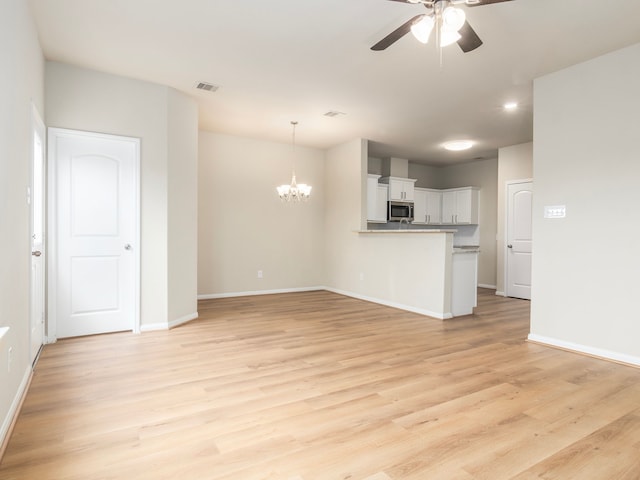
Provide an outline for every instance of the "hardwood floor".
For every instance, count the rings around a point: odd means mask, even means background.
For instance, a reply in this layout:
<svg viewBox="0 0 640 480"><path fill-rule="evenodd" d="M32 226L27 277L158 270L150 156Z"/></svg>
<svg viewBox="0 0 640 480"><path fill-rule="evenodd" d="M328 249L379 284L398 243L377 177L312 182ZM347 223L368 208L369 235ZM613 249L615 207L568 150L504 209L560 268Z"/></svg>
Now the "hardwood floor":
<svg viewBox="0 0 640 480"><path fill-rule="evenodd" d="M483 290L475 315L442 321L326 292L316 292L211 300L199 303L200 319L170 331L136 335L125 333L65 340L44 349L0 469L0 479L78 480L143 479L275 480L504 479L640 479L640 370L526 342L530 303L520 300L499 298Z"/></svg>

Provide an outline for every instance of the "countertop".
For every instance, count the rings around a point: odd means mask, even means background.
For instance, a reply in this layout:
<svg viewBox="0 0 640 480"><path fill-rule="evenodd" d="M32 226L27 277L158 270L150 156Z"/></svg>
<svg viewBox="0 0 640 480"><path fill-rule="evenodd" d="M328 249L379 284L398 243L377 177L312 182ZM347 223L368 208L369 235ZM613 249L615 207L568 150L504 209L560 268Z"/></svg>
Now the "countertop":
<svg viewBox="0 0 640 480"><path fill-rule="evenodd" d="M479 246L454 246L453 248L453 252L454 254L475 253L480 253Z"/></svg>
<svg viewBox="0 0 640 480"><path fill-rule="evenodd" d="M458 231L454 229L401 229L391 230L381 229L379 230L362 230L356 231L356 233L365 234L396 234L419 233L424 233L428 234L439 233L455 233Z"/></svg>

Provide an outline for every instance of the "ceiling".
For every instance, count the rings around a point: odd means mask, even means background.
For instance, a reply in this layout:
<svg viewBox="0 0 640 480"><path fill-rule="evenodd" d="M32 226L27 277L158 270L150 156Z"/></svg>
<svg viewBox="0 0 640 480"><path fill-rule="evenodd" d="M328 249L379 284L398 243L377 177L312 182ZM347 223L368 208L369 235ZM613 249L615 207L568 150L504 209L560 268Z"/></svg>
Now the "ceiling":
<svg viewBox="0 0 640 480"><path fill-rule="evenodd" d="M291 120L297 120L296 144L324 149L357 138L370 139L370 156L406 158L419 164L442 165L495 157L499 148L533 140L532 83L535 78L640 41L640 1L630 0L519 0L476 7L464 7L468 20L485 44L466 55L455 44L438 51L432 42L423 46L409 34L383 52L370 51L371 46L413 16L426 12L424 6L381 0L30 0L46 59L170 86L191 96L199 103L200 129L279 142L291 142ZM478 143L469 151L452 153L441 148L444 141L468 137ZM194 89L201 80L220 86L214 94ZM520 109L505 113L501 106L507 101L519 101ZM331 111L344 113L331 118L324 115Z"/></svg>

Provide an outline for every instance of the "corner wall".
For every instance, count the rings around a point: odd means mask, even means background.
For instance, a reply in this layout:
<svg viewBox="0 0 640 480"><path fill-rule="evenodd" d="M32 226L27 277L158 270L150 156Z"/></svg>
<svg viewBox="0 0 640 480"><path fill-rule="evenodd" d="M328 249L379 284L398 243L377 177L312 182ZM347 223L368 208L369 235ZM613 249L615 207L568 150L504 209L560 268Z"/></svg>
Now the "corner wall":
<svg viewBox="0 0 640 480"><path fill-rule="evenodd" d="M640 323L638 319L638 299L640 295L640 253L635 240L640 238L640 189L638 183L640 172L637 141L640 130L640 94L640 43L541 78L534 81L534 171L535 185L533 227L534 242L532 286L531 339L613 359L640 365ZM566 219L544 219L544 205L566 205Z"/></svg>
<svg viewBox="0 0 640 480"><path fill-rule="evenodd" d="M44 116L44 61L35 26L25 1L4 1L0 18L0 56L2 63L0 70L0 164L0 266L0 327L9 327L7 334L0 339L0 446L4 440L31 372L30 351L30 264L31 260L30 237L30 209L27 203L27 187L31 184L32 125L31 121L32 101L40 114ZM12 360L10 369L8 363L8 348L12 348Z"/></svg>
<svg viewBox="0 0 640 480"><path fill-rule="evenodd" d="M168 143L167 147L168 157L168 192L167 233L168 269L167 273L168 283L168 322L172 326L197 317L197 224L198 198L197 194L198 182L198 109L194 100L172 89L168 89Z"/></svg>

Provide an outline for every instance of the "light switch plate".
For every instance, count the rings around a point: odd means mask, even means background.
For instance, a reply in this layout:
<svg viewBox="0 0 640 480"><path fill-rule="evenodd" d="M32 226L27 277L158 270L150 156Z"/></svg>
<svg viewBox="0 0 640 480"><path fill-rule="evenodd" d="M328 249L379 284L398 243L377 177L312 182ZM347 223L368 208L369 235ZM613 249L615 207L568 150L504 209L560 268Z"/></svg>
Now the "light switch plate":
<svg viewBox="0 0 640 480"><path fill-rule="evenodd" d="M544 218L566 218L566 205L556 205L554 206L544 206Z"/></svg>

